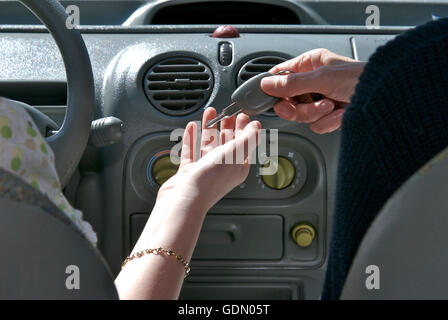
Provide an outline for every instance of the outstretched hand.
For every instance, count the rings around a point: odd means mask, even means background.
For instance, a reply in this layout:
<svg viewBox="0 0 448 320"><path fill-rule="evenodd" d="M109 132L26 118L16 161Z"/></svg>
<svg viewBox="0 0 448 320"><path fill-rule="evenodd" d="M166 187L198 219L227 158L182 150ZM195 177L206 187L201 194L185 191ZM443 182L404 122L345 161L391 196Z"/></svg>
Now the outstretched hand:
<svg viewBox="0 0 448 320"><path fill-rule="evenodd" d="M207 210L234 188L247 178L250 168L248 158L254 150L258 142L258 135L261 125L258 121L251 121L247 115L241 114L222 120L219 135L216 124L213 128L206 128L206 123L216 117L216 109L209 107L204 112L202 122L202 133L199 153L196 149L196 144L198 129L195 122L190 122L185 129L179 169L177 174L164 183L158 193L157 202L173 201L173 197L187 204L200 202L201 209Z"/></svg>

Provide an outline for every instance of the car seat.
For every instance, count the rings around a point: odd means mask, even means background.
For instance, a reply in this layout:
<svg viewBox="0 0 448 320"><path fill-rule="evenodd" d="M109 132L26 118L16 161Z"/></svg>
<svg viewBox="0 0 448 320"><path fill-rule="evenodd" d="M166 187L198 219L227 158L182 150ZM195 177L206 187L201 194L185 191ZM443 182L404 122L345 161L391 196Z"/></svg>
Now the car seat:
<svg viewBox="0 0 448 320"><path fill-rule="evenodd" d="M387 202L370 227L363 239L357 252L346 280L341 299L448 299L448 293L448 147L431 160L402 185Z"/></svg>
<svg viewBox="0 0 448 320"><path fill-rule="evenodd" d="M0 250L3 256L0 260L0 299L117 299L118 295L114 285L112 274L98 250L87 239L70 219L51 201L37 190L16 176L0 168Z"/></svg>

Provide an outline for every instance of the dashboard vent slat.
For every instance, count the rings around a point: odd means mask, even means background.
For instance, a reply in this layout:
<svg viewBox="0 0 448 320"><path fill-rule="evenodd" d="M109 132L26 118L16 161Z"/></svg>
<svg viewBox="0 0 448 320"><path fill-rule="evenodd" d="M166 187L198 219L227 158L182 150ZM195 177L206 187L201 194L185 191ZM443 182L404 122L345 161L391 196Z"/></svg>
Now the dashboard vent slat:
<svg viewBox="0 0 448 320"><path fill-rule="evenodd" d="M159 110L166 114L174 116L180 116L189 114L204 106L210 96L213 86L213 76L209 67L200 61L193 58L181 58L169 58L161 61L152 66L147 72L144 78L144 91L150 103Z"/></svg>
<svg viewBox="0 0 448 320"><path fill-rule="evenodd" d="M269 71L273 67L287 60L286 58L279 56L262 56L250 60L243 65L238 74L237 79L237 86L241 85L246 81L255 76L261 73ZM263 115L272 116L276 116L275 112L272 109L268 111Z"/></svg>
<svg viewBox="0 0 448 320"><path fill-rule="evenodd" d="M171 110L183 111L194 106L197 103L193 102L187 102L169 101L165 101L167 102L162 102L161 105L162 106L166 108L173 109Z"/></svg>
<svg viewBox="0 0 448 320"><path fill-rule="evenodd" d="M193 80L206 80L210 79L210 75L203 73L180 72L173 72L171 73L164 73L152 74L148 76L148 80L155 81L174 81L178 78L187 78Z"/></svg>
<svg viewBox="0 0 448 320"><path fill-rule="evenodd" d="M168 90L172 90L182 88L188 88L194 90L204 89L208 89L210 85L208 81L193 80L186 84L185 84L180 81L179 82L173 81L153 81L149 84L148 85L148 89L153 91L154 92L158 90L162 90L163 91Z"/></svg>
<svg viewBox="0 0 448 320"><path fill-rule="evenodd" d="M154 67L153 71L158 73L161 72L183 72L187 71L194 72L202 72L206 69L203 66L199 65L189 65L185 64L183 65L159 65L158 67Z"/></svg>
<svg viewBox="0 0 448 320"><path fill-rule="evenodd" d="M252 64L254 65L249 65L246 67L246 71L249 72L265 72L265 70L269 70L274 64Z"/></svg>

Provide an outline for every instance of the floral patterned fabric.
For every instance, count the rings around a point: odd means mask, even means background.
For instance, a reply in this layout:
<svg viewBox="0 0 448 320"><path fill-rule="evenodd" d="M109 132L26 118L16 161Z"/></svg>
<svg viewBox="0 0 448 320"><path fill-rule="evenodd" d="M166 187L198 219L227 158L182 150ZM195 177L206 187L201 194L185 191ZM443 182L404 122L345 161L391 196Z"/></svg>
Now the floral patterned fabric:
<svg viewBox="0 0 448 320"><path fill-rule="evenodd" d="M96 246L97 237L90 224L83 220L81 212L72 207L63 194L55 166L55 160L53 152L38 130L32 119L20 104L11 100L0 97L0 168L17 176L47 197L74 223L87 238L91 242ZM11 193L18 192L13 188L7 188Z"/></svg>

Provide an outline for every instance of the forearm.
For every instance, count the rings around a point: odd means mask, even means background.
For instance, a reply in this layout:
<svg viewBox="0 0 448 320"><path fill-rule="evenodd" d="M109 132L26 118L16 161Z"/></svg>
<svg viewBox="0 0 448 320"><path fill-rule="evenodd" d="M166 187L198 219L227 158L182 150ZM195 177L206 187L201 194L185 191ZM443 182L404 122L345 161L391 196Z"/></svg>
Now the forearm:
<svg viewBox="0 0 448 320"><path fill-rule="evenodd" d="M161 247L165 249L171 249L178 255L182 255L186 261L190 261L200 232L203 220L207 210L197 205L177 203L170 204L165 202L156 204L140 237L131 254L148 249ZM121 299L177 299L185 276L185 269L182 263L174 256L147 254L141 257L128 262L117 277L115 283Z"/></svg>

